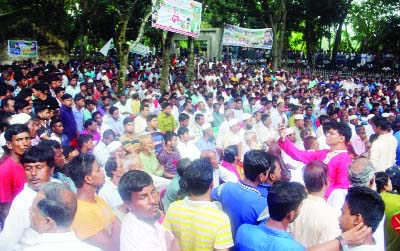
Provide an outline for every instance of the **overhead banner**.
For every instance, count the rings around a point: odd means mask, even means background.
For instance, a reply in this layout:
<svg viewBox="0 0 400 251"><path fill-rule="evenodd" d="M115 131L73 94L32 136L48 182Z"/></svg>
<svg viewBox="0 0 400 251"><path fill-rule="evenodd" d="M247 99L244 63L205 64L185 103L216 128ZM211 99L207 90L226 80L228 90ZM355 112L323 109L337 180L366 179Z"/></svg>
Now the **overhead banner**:
<svg viewBox="0 0 400 251"><path fill-rule="evenodd" d="M11 57L16 57L33 58L38 56L37 47L37 41L19 40L8 40L8 56Z"/></svg>
<svg viewBox="0 0 400 251"><path fill-rule="evenodd" d="M140 43L138 43L135 47L131 46L132 44L133 46L133 42L130 42L130 51L132 53L138 54L144 56L149 55L150 53L150 49L149 47L144 45Z"/></svg>
<svg viewBox="0 0 400 251"><path fill-rule="evenodd" d="M223 39L223 45L228 45L246 47L265 49L271 49L273 41L273 33L271 28L259 29L250 29L244 28L237 26L226 24L224 28Z"/></svg>
<svg viewBox="0 0 400 251"><path fill-rule="evenodd" d="M152 27L153 27L181 34L197 38L200 33L200 29L202 8L202 4L198 2L194 1L186 0L152 0Z"/></svg>

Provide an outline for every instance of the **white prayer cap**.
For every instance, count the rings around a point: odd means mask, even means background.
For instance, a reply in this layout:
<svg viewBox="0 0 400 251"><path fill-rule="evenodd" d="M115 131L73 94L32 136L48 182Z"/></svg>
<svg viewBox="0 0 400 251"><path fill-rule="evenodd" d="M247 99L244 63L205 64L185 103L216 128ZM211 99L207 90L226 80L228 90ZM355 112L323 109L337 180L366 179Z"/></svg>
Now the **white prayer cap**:
<svg viewBox="0 0 400 251"><path fill-rule="evenodd" d="M202 129L203 131L208 129L213 127L212 126L210 123L205 123L202 125Z"/></svg>
<svg viewBox="0 0 400 251"><path fill-rule="evenodd" d="M375 115L374 114L370 114L367 116L367 120L368 120L372 119Z"/></svg>
<svg viewBox="0 0 400 251"><path fill-rule="evenodd" d="M235 119L231 119L231 121L230 119L228 123L229 127L231 127L239 123L239 121Z"/></svg>
<svg viewBox="0 0 400 251"><path fill-rule="evenodd" d="M391 116L395 116L394 113L390 112L388 113L382 113L382 117L387 118Z"/></svg>
<svg viewBox="0 0 400 251"><path fill-rule="evenodd" d="M349 115L349 120L359 119L358 118L358 116L356 115L351 115L350 117Z"/></svg>
<svg viewBox="0 0 400 251"><path fill-rule="evenodd" d="M286 136L290 135L290 134L294 133L294 129L290 127L286 129Z"/></svg>
<svg viewBox="0 0 400 251"><path fill-rule="evenodd" d="M241 119L243 120L241 121L246 120L252 117L250 114L246 113L243 114Z"/></svg>
<svg viewBox="0 0 400 251"><path fill-rule="evenodd" d="M106 148L109 153L112 153L113 152L122 146L121 142L117 141L115 141L111 142L109 145L108 144Z"/></svg>
<svg viewBox="0 0 400 251"><path fill-rule="evenodd" d="M295 120L299 120L304 119L304 115L302 114L295 114L294 117Z"/></svg>
<svg viewBox="0 0 400 251"><path fill-rule="evenodd" d="M17 114L12 116L10 121L10 125L17 124L24 124L28 123L28 122L31 118L31 116L25 113L19 113L21 114Z"/></svg>

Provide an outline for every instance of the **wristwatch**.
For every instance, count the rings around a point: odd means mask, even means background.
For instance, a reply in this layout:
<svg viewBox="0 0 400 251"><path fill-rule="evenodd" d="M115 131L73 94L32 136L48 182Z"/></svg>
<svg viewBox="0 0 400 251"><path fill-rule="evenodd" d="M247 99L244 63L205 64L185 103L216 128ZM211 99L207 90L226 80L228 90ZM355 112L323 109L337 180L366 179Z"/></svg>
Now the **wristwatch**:
<svg viewBox="0 0 400 251"><path fill-rule="evenodd" d="M347 241L341 236L336 237L337 241L338 239L341 247L341 249L343 251L349 251L349 247Z"/></svg>

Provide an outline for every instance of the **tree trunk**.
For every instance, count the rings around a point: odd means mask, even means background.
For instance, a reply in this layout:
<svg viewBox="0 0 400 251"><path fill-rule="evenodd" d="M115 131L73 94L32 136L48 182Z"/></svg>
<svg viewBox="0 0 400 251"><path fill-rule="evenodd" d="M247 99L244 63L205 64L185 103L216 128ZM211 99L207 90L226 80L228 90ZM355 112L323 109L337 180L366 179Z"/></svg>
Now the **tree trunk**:
<svg viewBox="0 0 400 251"><path fill-rule="evenodd" d="M132 9L127 11L123 17L123 19L121 22L121 27L118 31L117 36L117 43L116 41L117 47L118 57L120 61L120 69L118 72L119 79L118 80L118 88L119 92L122 92L124 88L126 77L126 71L128 63L129 51L130 49L127 43L126 38L126 32L128 23L131 16L131 14L132 12L133 6ZM144 29L147 21L151 15L151 9L145 16L142 20L138 33L136 40L131 45L131 47L135 47L140 41L144 33Z"/></svg>
<svg viewBox="0 0 400 251"><path fill-rule="evenodd" d="M273 31L273 35L272 54L272 63L273 71L276 71L278 68L279 58L278 60L279 55L278 50L279 52L278 40L279 42L279 35L277 30L277 26L274 21L271 14L269 17L271 25Z"/></svg>
<svg viewBox="0 0 400 251"><path fill-rule="evenodd" d="M59 38L48 30L46 30L39 26L34 23L31 23L33 31L40 34L46 38L49 41L58 45L61 50L62 50L63 54L68 55L68 42L64 41L64 40Z"/></svg>
<svg viewBox="0 0 400 251"><path fill-rule="evenodd" d="M309 66L312 68L314 67L314 54L316 46L316 39L315 35L313 31L313 23L308 19L307 18L306 21L304 36L306 44L306 58Z"/></svg>
<svg viewBox="0 0 400 251"><path fill-rule="evenodd" d="M161 92L167 91L169 88L169 79L170 59L170 53L173 33L167 30L165 39L163 45L162 67L161 84L160 88Z"/></svg>
<svg viewBox="0 0 400 251"><path fill-rule="evenodd" d="M120 66L118 73L118 90L121 94L123 92L125 83L126 75L126 70L128 62L129 51L129 47L126 40L126 32L128 24L130 17L130 15L124 15L120 21L119 24L119 28L117 32L117 40L115 44L116 46L117 44L117 52L119 60Z"/></svg>
<svg viewBox="0 0 400 251"><path fill-rule="evenodd" d="M195 80L195 71L194 66L195 68L194 61L194 38L189 36L188 39L188 60L186 66L186 81L190 83L192 83L193 80Z"/></svg>
<svg viewBox="0 0 400 251"><path fill-rule="evenodd" d="M342 19L339 21L339 25L338 28L336 32L335 39L332 51L331 58L331 65L333 66L335 63L336 58L338 51L339 46L341 41L342 27L343 27L344 19Z"/></svg>
<svg viewBox="0 0 400 251"><path fill-rule="evenodd" d="M280 27L279 38L278 43L279 41L278 48L278 61L277 68L280 68L282 65L282 55L284 40L286 29L286 19L287 13L286 4L287 0L281 0L280 10L281 18Z"/></svg>

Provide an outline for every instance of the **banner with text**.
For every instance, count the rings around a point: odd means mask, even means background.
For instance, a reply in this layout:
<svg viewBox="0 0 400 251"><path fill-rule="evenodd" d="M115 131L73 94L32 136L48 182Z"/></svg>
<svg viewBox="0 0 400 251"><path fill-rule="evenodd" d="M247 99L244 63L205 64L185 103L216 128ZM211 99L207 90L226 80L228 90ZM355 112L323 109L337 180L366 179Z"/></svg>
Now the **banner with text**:
<svg viewBox="0 0 400 251"><path fill-rule="evenodd" d="M38 56L37 47L37 41L19 40L8 40L8 56L11 57L19 57L30 58L34 58Z"/></svg>
<svg viewBox="0 0 400 251"><path fill-rule="evenodd" d="M202 8L202 4L196 1L184 0L152 0L152 27L158 28L185 35L197 38L200 33L200 29Z"/></svg>
<svg viewBox="0 0 400 251"><path fill-rule="evenodd" d="M259 29L250 29L244 28L237 26L226 24L224 29L223 38L223 45L228 45L246 47L265 49L271 49L273 41L273 33L271 28Z"/></svg>
<svg viewBox="0 0 400 251"><path fill-rule="evenodd" d="M133 42L130 42L129 45L130 51L131 53L140 54L138 55L146 56L150 54L150 48L147 46L140 43L136 44L137 45L133 47Z"/></svg>

